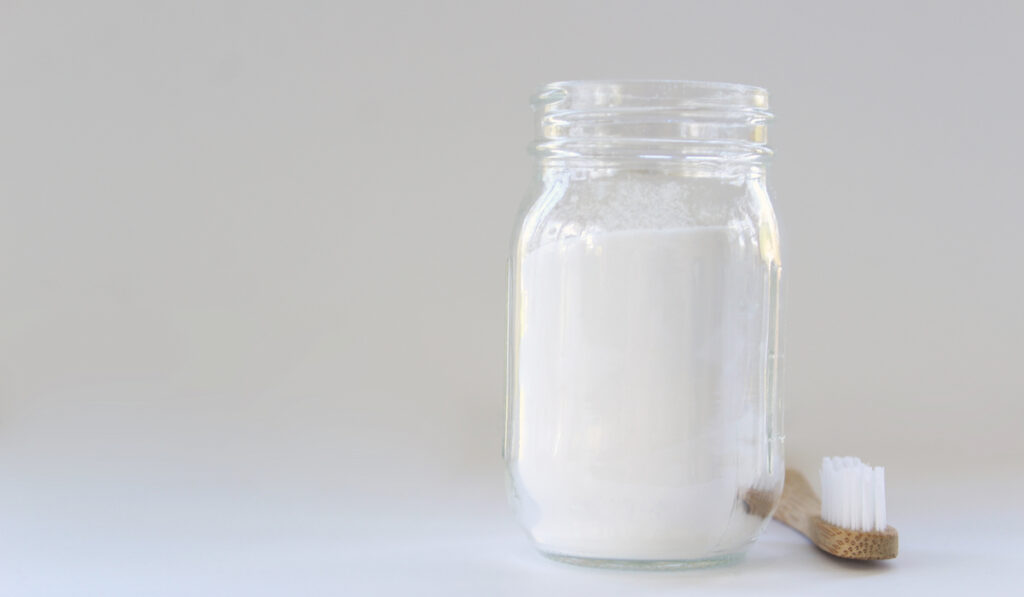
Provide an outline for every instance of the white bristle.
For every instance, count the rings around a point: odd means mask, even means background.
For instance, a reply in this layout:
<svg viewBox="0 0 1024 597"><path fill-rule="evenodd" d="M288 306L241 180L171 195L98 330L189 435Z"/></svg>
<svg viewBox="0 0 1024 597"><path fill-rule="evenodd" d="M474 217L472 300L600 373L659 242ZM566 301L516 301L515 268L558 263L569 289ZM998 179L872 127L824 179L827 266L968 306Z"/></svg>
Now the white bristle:
<svg viewBox="0 0 1024 597"><path fill-rule="evenodd" d="M841 458L823 458L821 470L822 519L833 525L857 531L883 531L887 528L885 499L884 467L870 467L857 458L849 457Z"/></svg>

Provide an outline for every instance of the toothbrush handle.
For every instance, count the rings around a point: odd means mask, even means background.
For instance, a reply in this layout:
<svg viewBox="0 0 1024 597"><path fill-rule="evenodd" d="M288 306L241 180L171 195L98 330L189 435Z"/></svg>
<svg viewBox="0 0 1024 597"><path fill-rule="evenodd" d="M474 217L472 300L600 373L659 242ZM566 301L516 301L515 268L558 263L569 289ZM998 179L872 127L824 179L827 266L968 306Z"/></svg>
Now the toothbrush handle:
<svg viewBox="0 0 1024 597"><path fill-rule="evenodd" d="M813 528L813 519L819 516L821 511L821 502L804 475L794 469L787 469L782 497L779 505L774 514L776 519L795 529L809 538L812 538Z"/></svg>

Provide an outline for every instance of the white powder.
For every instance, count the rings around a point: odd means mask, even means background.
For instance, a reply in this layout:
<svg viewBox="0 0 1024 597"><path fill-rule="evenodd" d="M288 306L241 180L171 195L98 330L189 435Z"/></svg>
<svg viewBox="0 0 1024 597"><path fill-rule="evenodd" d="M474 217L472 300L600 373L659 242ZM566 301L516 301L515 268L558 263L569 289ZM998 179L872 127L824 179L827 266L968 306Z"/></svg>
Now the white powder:
<svg viewBox="0 0 1024 597"><path fill-rule="evenodd" d="M736 228L702 228L608 233L549 243L527 254L522 264L523 303L520 307L519 364L518 442L511 465L521 519L543 552L593 558L658 560L702 558L739 550L759 533L765 513L748 514L743 501L751 488L773 490L780 471L769 474L765 364L768 350L769 272L757 249L757 237Z"/></svg>

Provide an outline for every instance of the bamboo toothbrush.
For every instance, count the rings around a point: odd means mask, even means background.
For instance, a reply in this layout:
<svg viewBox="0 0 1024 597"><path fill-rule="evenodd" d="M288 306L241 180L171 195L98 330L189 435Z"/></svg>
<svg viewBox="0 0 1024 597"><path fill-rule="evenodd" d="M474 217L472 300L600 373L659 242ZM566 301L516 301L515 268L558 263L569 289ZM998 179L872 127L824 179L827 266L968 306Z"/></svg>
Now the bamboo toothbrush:
<svg viewBox="0 0 1024 597"><path fill-rule="evenodd" d="M823 500L819 500L805 477L795 470L787 469L781 501L773 517L803 534L822 550L837 557L859 560L882 560L896 557L898 550L898 535L896 529L886 524L884 471L882 467L869 467L856 458L824 458L821 471Z"/></svg>

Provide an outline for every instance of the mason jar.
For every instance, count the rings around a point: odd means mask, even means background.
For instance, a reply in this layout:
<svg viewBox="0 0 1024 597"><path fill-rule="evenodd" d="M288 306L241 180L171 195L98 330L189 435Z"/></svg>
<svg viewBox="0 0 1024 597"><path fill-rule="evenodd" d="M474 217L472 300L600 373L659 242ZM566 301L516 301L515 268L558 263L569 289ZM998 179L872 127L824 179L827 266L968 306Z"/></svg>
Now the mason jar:
<svg viewBox="0 0 1024 597"><path fill-rule="evenodd" d="M540 552L554 559L597 566L667 568L711 565L735 560L761 534L777 502L783 481L783 440L777 384L780 259L776 219L767 189L766 126L771 117L766 90L748 85L682 81L572 81L548 84L535 95L537 168L533 188L520 214L509 260L508 376L505 454L511 502L523 527Z"/></svg>

